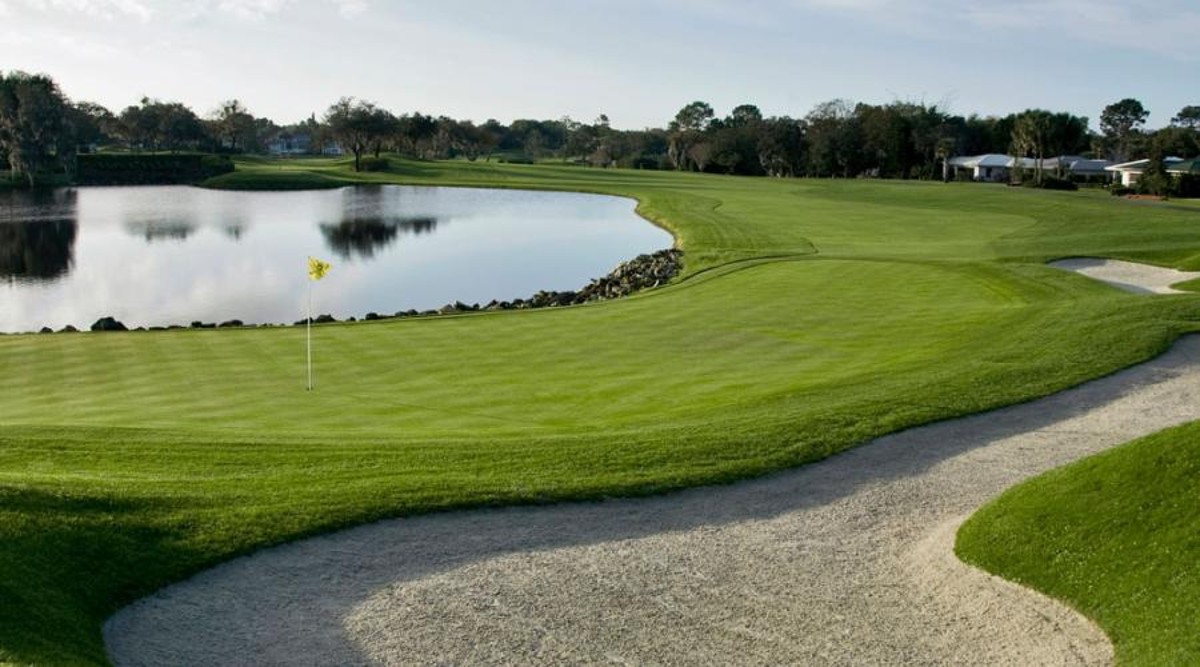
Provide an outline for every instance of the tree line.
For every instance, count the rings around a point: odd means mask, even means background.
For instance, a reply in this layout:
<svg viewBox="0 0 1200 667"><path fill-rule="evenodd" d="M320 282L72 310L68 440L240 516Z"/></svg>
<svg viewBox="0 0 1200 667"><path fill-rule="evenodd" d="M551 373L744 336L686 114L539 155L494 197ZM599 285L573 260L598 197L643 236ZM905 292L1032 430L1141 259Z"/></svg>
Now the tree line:
<svg viewBox="0 0 1200 667"><path fill-rule="evenodd" d="M554 120L518 119L507 125L493 119L481 123L413 112L398 115L370 101L348 97L335 101L324 113L287 126L255 115L236 99L225 101L202 117L182 103L145 98L115 113L93 102L71 102L49 76L19 72L0 73L0 168L25 178L31 187L45 173L70 173L75 155L95 150L180 151L265 154L272 142L303 142L309 152L318 153L335 148L353 155L355 170L370 169L385 151L419 159L463 158L532 161L553 158L598 167L621 167L786 177L942 178L948 157L996 152L1035 158L1077 154L1118 161L1149 155L1193 156L1200 153L1200 106L1184 106L1167 127L1148 132L1144 126L1149 113L1137 99L1121 99L1100 111L1100 133L1091 131L1086 117L1034 108L1005 116L955 115L923 102L860 103L837 99L819 104L802 117L766 116L753 104L742 104L720 117L707 102L696 101L683 106L663 129L617 130L603 113L589 124L565 117Z"/></svg>

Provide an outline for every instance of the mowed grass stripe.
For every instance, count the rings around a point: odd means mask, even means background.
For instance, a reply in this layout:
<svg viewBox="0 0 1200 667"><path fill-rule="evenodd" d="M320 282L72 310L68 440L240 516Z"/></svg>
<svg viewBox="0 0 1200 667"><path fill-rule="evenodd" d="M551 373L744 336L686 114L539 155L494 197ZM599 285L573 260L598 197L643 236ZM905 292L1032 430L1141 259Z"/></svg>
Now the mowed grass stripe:
<svg viewBox="0 0 1200 667"><path fill-rule="evenodd" d="M466 426L458 420L469 415L492 417L502 429L516 422L559 425L656 421L675 403L692 413L817 381L824 383L841 373L886 372L897 363L918 363L936 358L955 334L970 334L1011 304L1011 294L998 296L985 279L960 280L964 266L819 260L762 264L729 276L649 298L563 310L314 328L316 393L304 392L304 329L107 334L101 342L75 335L52 343L70 349L99 344L101 358L43 372L36 363L25 364L23 376L40 400L26 403L18 421L53 423L59 403L38 378L58 377L58 395L70 405L82 392L93 396L91 408L72 404L73 423L247 428L371 430L387 432L396 427L430 429L436 425L473 434L492 427L473 418ZM884 299L872 285L890 279L905 284L904 292ZM770 301L745 299L743 293L756 288L775 294ZM39 346L41 338L13 338L0 344ZM138 351L142 345L156 352L145 358Z"/></svg>

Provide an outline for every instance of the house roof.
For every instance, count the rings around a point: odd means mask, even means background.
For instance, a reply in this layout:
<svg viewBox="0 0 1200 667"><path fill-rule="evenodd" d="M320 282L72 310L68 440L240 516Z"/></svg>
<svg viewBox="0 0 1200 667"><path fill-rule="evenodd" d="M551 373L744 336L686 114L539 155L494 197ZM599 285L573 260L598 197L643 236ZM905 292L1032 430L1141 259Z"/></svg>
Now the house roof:
<svg viewBox="0 0 1200 667"><path fill-rule="evenodd" d="M1104 168L1108 171L1121 171L1142 172L1149 165L1150 159L1148 158L1116 164ZM1174 165L1184 161L1181 157L1165 157L1163 163L1167 166L1168 170Z"/></svg>
<svg viewBox="0 0 1200 667"><path fill-rule="evenodd" d="M963 156L952 158L950 164L956 166L973 169L978 167L1009 168L1013 167L1015 161L1019 159L1022 167L1027 168L1033 168L1037 161L1029 158L1016 158L1012 156L1001 154L985 154L976 156Z"/></svg>
<svg viewBox="0 0 1200 667"><path fill-rule="evenodd" d="M1051 158L1045 159L1043 163L1043 168L1051 170L1064 168L1076 174L1101 174L1110 163L1105 160L1088 159L1081 156L1064 155Z"/></svg>
<svg viewBox="0 0 1200 667"><path fill-rule="evenodd" d="M1167 171L1171 173L1184 174L1200 174L1200 158L1187 159L1182 160L1172 165L1167 166Z"/></svg>

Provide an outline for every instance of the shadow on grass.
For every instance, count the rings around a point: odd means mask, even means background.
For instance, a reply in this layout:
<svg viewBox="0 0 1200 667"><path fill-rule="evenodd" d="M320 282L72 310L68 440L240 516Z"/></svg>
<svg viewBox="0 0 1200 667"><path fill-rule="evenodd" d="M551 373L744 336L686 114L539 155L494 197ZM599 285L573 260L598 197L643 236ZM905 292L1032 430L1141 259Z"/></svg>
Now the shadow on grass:
<svg viewBox="0 0 1200 667"><path fill-rule="evenodd" d="M149 593L147 582L172 580L196 568L197 556L180 546L182 534L147 523L147 518L176 506L144 501L122 500L90 494L73 495L25 487L0 486L0 597L0 626L5 627L6 643L0 661L11 660L21 664L67 664L85 660L106 665L100 637L100 622L123 604Z"/></svg>

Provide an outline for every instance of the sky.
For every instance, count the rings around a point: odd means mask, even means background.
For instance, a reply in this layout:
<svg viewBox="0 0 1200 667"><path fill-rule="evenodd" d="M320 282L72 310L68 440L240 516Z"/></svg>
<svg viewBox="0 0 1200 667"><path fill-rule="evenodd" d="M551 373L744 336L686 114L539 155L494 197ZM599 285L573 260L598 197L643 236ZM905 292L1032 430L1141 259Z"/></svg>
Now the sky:
<svg viewBox="0 0 1200 667"><path fill-rule="evenodd" d="M722 117L739 104L755 104L767 115L805 116L818 103L837 98L880 104L896 101L923 102L956 114L1003 115L1033 107L1087 116L1095 129L1103 106L1131 96L1151 111L1148 127L1163 127L1185 105L1200 105L1200 51L1192 46L1200 28L1200 1L1187 0L645 0L209 0L0 0L0 69L50 74L72 100L97 102L117 112L145 97L185 104L204 117L226 100L238 99L254 114L284 124L323 114L340 96L369 100L397 114L416 111L474 121L571 118L588 123L605 113L616 128L664 127L689 101L704 100Z"/></svg>

